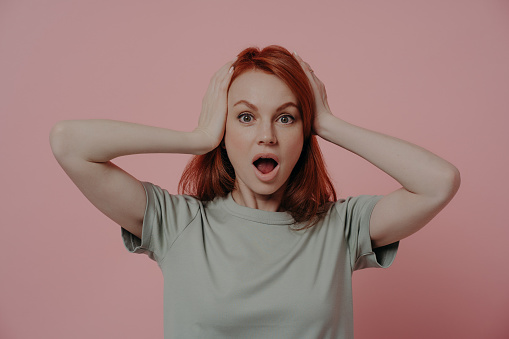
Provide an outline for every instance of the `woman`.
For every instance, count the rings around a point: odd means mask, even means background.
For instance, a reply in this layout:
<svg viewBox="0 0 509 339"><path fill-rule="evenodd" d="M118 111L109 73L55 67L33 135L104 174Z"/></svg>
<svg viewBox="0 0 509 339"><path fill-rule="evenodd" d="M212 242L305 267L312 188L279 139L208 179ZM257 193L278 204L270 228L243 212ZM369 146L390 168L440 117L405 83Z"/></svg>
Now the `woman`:
<svg viewBox="0 0 509 339"><path fill-rule="evenodd" d="M305 61L280 46L269 46L262 50L249 47L215 73L204 98L198 126L193 132L180 132L167 129L109 120L64 121L57 123L51 131L50 142L56 158L64 170L83 193L97 208L121 226L124 243L130 252L145 253L159 264L164 276L165 338L353 338L353 321L351 275L354 270L370 267L388 267L394 259L399 241L423 227L453 198L460 184L460 174L452 164L421 148L404 141L350 124L333 115L328 107L325 87ZM397 180L403 187L385 196L359 196L338 200L323 163L316 135L364 158ZM184 153L197 155L189 164L181 178L180 189L188 195L174 195L152 183L139 181L111 162L115 157L137 153Z"/></svg>

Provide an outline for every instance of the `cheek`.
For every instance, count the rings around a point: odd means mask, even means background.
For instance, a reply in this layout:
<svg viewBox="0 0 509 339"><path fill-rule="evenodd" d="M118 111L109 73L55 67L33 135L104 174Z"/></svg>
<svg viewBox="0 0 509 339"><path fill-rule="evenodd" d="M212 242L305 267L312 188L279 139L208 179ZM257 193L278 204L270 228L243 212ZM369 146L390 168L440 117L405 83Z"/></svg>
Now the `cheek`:
<svg viewBox="0 0 509 339"><path fill-rule="evenodd" d="M226 125L224 138L225 142L226 149L232 149L233 151L232 145L234 146L238 144L239 140L239 133L227 123Z"/></svg>
<svg viewBox="0 0 509 339"><path fill-rule="evenodd" d="M284 133L285 134L281 136L284 138L284 142L287 146L292 148L295 149L301 149L304 142L304 137L303 133L302 126L298 126L301 128L296 128Z"/></svg>
<svg viewBox="0 0 509 339"><path fill-rule="evenodd" d="M300 157L302 151L304 140L302 133L297 133L290 136L288 136L287 143L286 142L287 147L286 152L291 155L291 162L295 165Z"/></svg>
<svg viewBox="0 0 509 339"><path fill-rule="evenodd" d="M246 155L247 153L246 147L248 147L249 133L246 133L245 129L239 128L236 126L230 126L227 124L226 126L224 139L225 141L225 147L232 163L238 158L243 155Z"/></svg>
<svg viewBox="0 0 509 339"><path fill-rule="evenodd" d="M294 164L296 164L302 152L303 146L303 139L301 139L301 140L293 145L292 149L292 153L294 156L293 155Z"/></svg>

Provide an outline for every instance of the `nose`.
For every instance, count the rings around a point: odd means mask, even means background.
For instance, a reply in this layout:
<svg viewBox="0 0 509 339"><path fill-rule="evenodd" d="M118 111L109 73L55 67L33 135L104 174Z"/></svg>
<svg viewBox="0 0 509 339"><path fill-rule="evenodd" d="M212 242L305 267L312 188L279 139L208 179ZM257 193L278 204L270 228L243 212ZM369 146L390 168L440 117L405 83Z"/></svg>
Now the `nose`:
<svg viewBox="0 0 509 339"><path fill-rule="evenodd" d="M270 145L278 143L277 142L277 140L275 132L272 125L268 123L266 123L260 125L258 136L258 144L266 144Z"/></svg>

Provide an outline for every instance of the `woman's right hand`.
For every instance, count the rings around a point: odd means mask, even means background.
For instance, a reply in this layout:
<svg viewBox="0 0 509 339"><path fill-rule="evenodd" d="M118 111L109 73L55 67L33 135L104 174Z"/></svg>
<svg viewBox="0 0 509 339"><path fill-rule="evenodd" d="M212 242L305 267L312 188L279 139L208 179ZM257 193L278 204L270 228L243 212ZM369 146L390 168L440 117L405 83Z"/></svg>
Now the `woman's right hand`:
<svg viewBox="0 0 509 339"><path fill-rule="evenodd" d="M202 108L197 128L192 131L201 139L200 143L205 146L205 154L218 146L221 142L223 138L225 129L227 113L227 91L233 72L233 64L236 59L230 61L218 70L211 79L208 88L202 101Z"/></svg>

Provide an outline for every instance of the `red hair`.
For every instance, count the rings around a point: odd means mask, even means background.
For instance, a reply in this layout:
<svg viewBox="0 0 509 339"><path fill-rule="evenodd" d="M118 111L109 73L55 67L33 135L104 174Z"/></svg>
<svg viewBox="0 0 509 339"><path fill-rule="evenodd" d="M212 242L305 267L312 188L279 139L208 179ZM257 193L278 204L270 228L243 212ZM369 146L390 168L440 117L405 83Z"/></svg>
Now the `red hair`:
<svg viewBox="0 0 509 339"><path fill-rule="evenodd" d="M329 208L331 203L337 200L336 193L326 169L316 136L312 134L312 125L315 114L315 100L311 84L296 58L283 47L275 45L271 45L261 50L255 47L250 47L242 51L233 65L234 71L230 84L242 73L255 69L277 76L291 89L297 99L303 123L304 142L302 151L299 159L290 175L281 203L281 207L293 216L296 223L307 222L305 226L296 230L302 230L314 226ZM217 196L224 197L235 188L235 172L226 152L226 150L219 146L206 154L193 157L184 170L179 185L179 193L184 194L189 194L203 201L213 200Z"/></svg>

